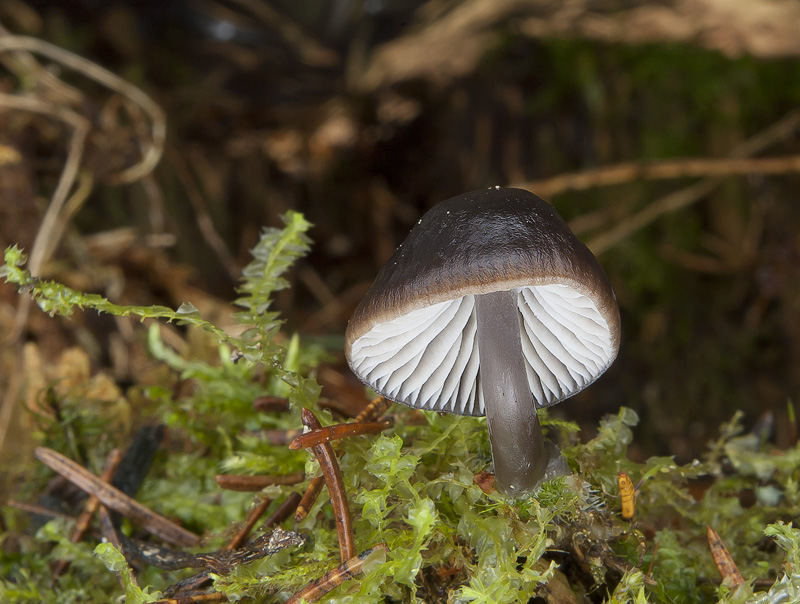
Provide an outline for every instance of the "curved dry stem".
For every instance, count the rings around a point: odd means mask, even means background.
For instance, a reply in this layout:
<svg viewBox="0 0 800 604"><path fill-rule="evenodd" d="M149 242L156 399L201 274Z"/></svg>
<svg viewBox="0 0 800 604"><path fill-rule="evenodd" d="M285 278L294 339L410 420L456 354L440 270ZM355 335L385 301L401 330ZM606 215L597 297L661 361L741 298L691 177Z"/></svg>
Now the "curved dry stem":
<svg viewBox="0 0 800 604"><path fill-rule="evenodd" d="M116 183L129 183L140 179L154 168L162 156L166 134L166 120L162 108L139 88L90 61L56 46L38 39L26 36L2 35L0 39L0 51L18 51L31 52L43 55L90 78L122 95L139 107L147 114L151 122L151 145L144 153L140 162L114 175L110 179Z"/></svg>
<svg viewBox="0 0 800 604"><path fill-rule="evenodd" d="M32 248L28 266L32 274L36 275L47 258L45 240L59 239L54 230L70 191L76 179L90 125L88 120L70 109L36 98L0 93L0 106L36 113L53 117L72 127L73 131L65 163L49 205L41 224Z"/></svg>
<svg viewBox="0 0 800 604"><path fill-rule="evenodd" d="M84 101L84 95L78 90L61 80L53 73L44 68L29 52L20 51L5 55L0 54L0 61L21 80L35 79L36 84L49 91L52 97L73 105L78 105ZM15 36L9 30L0 23L0 39Z"/></svg>
<svg viewBox="0 0 800 604"><path fill-rule="evenodd" d="M787 156L752 158L739 157L715 158L692 157L645 162L625 162L582 171L563 173L550 178L518 184L514 186L532 191L544 197L548 197L562 193L623 184L639 180L661 180L706 177L726 177L756 173L767 174L780 174L800 172L800 155L787 155Z"/></svg>
<svg viewBox="0 0 800 604"><path fill-rule="evenodd" d="M596 254L600 254L652 223L662 216L693 204L713 191L723 180L719 177L708 174L708 177L694 184L662 197L638 212L621 221L614 227L590 240L586 245ZM759 153L776 142L794 133L800 124L800 110L793 110L780 120L733 149L730 161ZM778 173L782 170L787 171L797 171L797 166L792 162L792 158L786 158L785 163L778 162L778 158L763 160L771 163L775 169L771 173Z"/></svg>

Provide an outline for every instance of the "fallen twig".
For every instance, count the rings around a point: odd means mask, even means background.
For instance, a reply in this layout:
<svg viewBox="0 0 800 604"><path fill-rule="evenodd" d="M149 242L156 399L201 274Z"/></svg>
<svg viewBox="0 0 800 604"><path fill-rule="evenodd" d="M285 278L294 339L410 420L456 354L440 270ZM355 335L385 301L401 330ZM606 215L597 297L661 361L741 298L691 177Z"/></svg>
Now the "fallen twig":
<svg viewBox="0 0 800 604"><path fill-rule="evenodd" d="M230 540L222 549L225 550L233 550L242 546L252 529L272 502L271 498L258 498L256 504L248 513L246 519L239 529ZM263 526L273 528L289 517L296 508L300 498L299 493L293 492L284 501L265 521Z"/></svg>
<svg viewBox="0 0 800 604"><path fill-rule="evenodd" d="M127 183L135 181L152 170L161 158L166 134L166 122L164 113L160 106L140 89L132 84L90 61L54 45L32 37L5 35L0 37L0 51L23 51L41 54L70 68L122 95L143 109L151 121L151 145L139 162L114 176L112 180L117 183Z"/></svg>
<svg viewBox="0 0 800 604"><path fill-rule="evenodd" d="M74 517L68 515L39 505L33 504L10 499L4 503L8 506L33 515L37 515L49 518L56 518L72 522L76 520Z"/></svg>
<svg viewBox="0 0 800 604"><path fill-rule="evenodd" d="M276 412L274 413L287 412L290 408L290 404L288 398L270 395L268 395L257 397L253 402L253 408L257 411L267 413Z"/></svg>
<svg viewBox="0 0 800 604"><path fill-rule="evenodd" d="M241 270L223 238L215 226L204 201L204 196L196 180L181 153L173 149L169 148L168 159L175 171L176 176L181 182L188 198L194 209L194 219L201 234L212 251L216 254L219 261L231 280L235 281L239 278Z"/></svg>
<svg viewBox="0 0 800 604"><path fill-rule="evenodd" d="M234 550L240 547L245 541L250 532L272 502L272 499L267 497L257 497L256 503L248 513L244 522L240 528L222 549L225 550Z"/></svg>
<svg viewBox="0 0 800 604"><path fill-rule="evenodd" d="M319 463L328 489L330 493L339 541L341 558L343 562L350 560L355 554L355 548L348 503L344 487L343 479L336 455L330 443L324 443L311 448ZM312 430L317 430L321 428L321 424L311 410L303 407L302 414L303 425Z"/></svg>
<svg viewBox="0 0 800 604"><path fill-rule="evenodd" d="M297 507L295 515L295 520L299 522L306 517L321 491L324 481L324 477L320 476L315 478L311 481L300 502ZM379 395L369 403L357 414L352 423L372 421L376 420L386 412L391 406L393 402Z"/></svg>
<svg viewBox="0 0 800 604"><path fill-rule="evenodd" d="M115 546L121 553L122 549L122 543L109 512L107 508L103 505L99 505L98 514L102 534L105 540ZM139 585L132 568L129 565L127 569L128 578L133 585ZM118 571L117 577L121 587L124 589L125 583Z"/></svg>
<svg viewBox="0 0 800 604"><path fill-rule="evenodd" d="M251 491L258 491L268 486L277 485L292 485L303 481L305 478L304 472L295 472L295 473L283 475L257 475L253 476L245 475L231 475L225 474L215 476L215 480L220 487L228 490L248 492Z"/></svg>
<svg viewBox="0 0 800 604"><path fill-rule="evenodd" d="M186 568L201 568L219 574L227 574L239 566L272 555L285 548L302 544L307 540L304 535L277 527L270 532L263 534L245 546L235 550L223 549L212 552L193 554L151 544L145 544L121 536L123 553L128 557L133 557L163 570L176 570Z"/></svg>
<svg viewBox="0 0 800 604"><path fill-rule="evenodd" d="M272 29L273 34L283 40L304 63L311 66L330 67L338 64L340 59L335 50L326 46L303 30L301 26L293 20L282 14L268 3L251 0L233 0L234 5L238 4L244 8L265 24Z"/></svg>
<svg viewBox="0 0 800 604"><path fill-rule="evenodd" d="M697 202L716 188L723 181L717 176L707 178L654 201L638 212L618 221L611 229L589 240L586 245L596 254L602 253L653 222L665 214L676 211ZM730 158L743 158L760 152L775 142L792 134L800 125L800 110L794 110L773 125L734 148Z"/></svg>
<svg viewBox="0 0 800 604"><path fill-rule="evenodd" d="M295 449L309 448L323 444L331 441L359 435L379 433L392 425L388 422L349 422L351 423L338 424L321 428L317 430L313 430L297 436L288 445L290 449Z"/></svg>
<svg viewBox="0 0 800 604"><path fill-rule="evenodd" d="M146 507L102 480L75 462L48 448L40 447L35 450L34 457L89 494L94 496L105 505L133 521L152 534L173 545L189 547L199 544L199 537Z"/></svg>
<svg viewBox="0 0 800 604"><path fill-rule="evenodd" d="M325 482L324 476L320 475L311 480L298 505L294 517L297 522L299 522L305 519L320 493Z"/></svg>
<svg viewBox="0 0 800 604"><path fill-rule="evenodd" d="M288 518L297 508L301 498L300 494L296 492L292 492L286 499L265 521L263 526L270 527L276 526Z"/></svg>
<svg viewBox="0 0 800 604"><path fill-rule="evenodd" d="M352 557L342 564L319 578L311 582L291 597L285 604L296 604L302 601L311 604L317 601L345 581L353 578L362 572L364 562L370 555L377 551L388 551L386 544L380 543L356 556Z"/></svg>
<svg viewBox="0 0 800 604"><path fill-rule="evenodd" d="M268 430L263 430L258 433L270 444L277 446L286 446L298 435L303 431L296 429L283 430L272 429Z"/></svg>
<svg viewBox="0 0 800 604"><path fill-rule="evenodd" d="M101 504L98 510L98 516L101 528L101 533L104 539L113 545L119 550L122 551L122 544L107 507Z"/></svg>
<svg viewBox="0 0 800 604"><path fill-rule="evenodd" d="M100 505L100 501L96 496L92 495L85 503L83 511L76 522L76 527L70 539L74 543L80 541L88 528L92 517ZM118 449L113 449L108 456L101 472L100 479L107 483L110 483L117 468L122 460L122 452Z"/></svg>
<svg viewBox="0 0 800 604"><path fill-rule="evenodd" d="M80 515L76 521L76 526L70 538L72 543L78 543L88 529L91 520L95 513L101 505L99 499L93 495L88 498ZM113 449L108 456L100 476L100 479L107 483L111 482L115 471L122 459L122 455L120 449ZM59 560L53 568L53 576L57 578L65 571L69 563L67 560Z"/></svg>
<svg viewBox="0 0 800 604"><path fill-rule="evenodd" d="M702 177L723 177L756 173L767 174L776 174L800 172L800 155L764 158L687 158L649 162L628 162L577 172L565 173L546 179L514 185L532 191L541 196L548 197L569 191L578 191L596 187L612 186L638 180L653 180Z"/></svg>

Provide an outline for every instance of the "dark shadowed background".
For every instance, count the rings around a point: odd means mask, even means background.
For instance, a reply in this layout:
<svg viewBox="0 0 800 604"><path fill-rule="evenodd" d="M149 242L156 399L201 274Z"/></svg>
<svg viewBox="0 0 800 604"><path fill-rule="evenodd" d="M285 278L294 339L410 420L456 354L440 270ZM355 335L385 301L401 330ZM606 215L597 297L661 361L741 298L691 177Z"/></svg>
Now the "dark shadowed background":
<svg viewBox="0 0 800 604"><path fill-rule="evenodd" d="M800 40L800 7L786 2L588 2L554 3L541 0L322 1L192 0L22 2L0 0L0 22L8 33L39 38L101 66L148 94L163 109L167 131L162 158L152 172L119 177L154 147L150 116L125 95L85 68L73 69L48 55L6 47L0 54L0 244L33 248L37 232L53 249L43 253L40 274L123 303L179 305L190 300L205 314L227 313L237 279L262 226L276 226L287 208L302 211L313 224L314 252L291 273L292 286L276 301L291 329L330 348L332 361L318 372L330 395L360 389L340 358L345 323L378 270L422 213L437 202L462 192L494 185L520 185L550 200L597 254L614 284L622 309L625 341L618 361L598 383L553 411L583 425L587 437L600 416L626 405L641 414L632 455L672 454L682 463L701 453L719 425L742 408L749 426L772 411L776 443L789 442L789 404L800 399ZM32 309L21 323L17 292L5 284L0 287L0 330L18 339L2 351L3 422L14 426L14 403L24 389L17 379L78 344L123 388L140 380L141 342L125 322L91 315L55 321ZM72 181L54 226L42 221L72 160ZM77 122L86 130L82 149L74 147Z"/></svg>

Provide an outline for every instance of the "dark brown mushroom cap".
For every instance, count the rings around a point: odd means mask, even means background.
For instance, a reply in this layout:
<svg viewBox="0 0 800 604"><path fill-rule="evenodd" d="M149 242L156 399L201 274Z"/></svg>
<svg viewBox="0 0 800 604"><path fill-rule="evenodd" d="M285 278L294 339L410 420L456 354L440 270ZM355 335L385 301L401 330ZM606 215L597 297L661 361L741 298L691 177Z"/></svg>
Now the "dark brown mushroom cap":
<svg viewBox="0 0 800 604"><path fill-rule="evenodd" d="M600 371L575 391L589 384L613 361L619 344L620 326L619 311L613 290L599 263L586 246L578 240L552 206L526 190L508 188L493 188L471 192L441 202L425 214L381 270L349 322L345 339L345 352L351 366L360 379L380 392L381 388L359 369L353 358L353 346L359 339L386 324L418 311L444 302L495 291L562 285L591 301L606 325L608 344L612 350ZM415 404L404 397L389 395L394 401ZM477 410L451 409L457 412L473 414ZM433 401L423 407L439 409ZM552 404L558 400L548 400L537 404Z"/></svg>

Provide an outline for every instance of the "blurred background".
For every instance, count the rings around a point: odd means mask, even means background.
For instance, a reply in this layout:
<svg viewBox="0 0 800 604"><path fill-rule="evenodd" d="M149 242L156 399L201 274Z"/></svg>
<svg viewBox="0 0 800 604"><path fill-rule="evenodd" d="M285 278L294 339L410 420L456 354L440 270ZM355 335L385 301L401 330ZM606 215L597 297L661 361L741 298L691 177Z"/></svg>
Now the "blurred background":
<svg viewBox="0 0 800 604"><path fill-rule="evenodd" d="M275 302L291 330L331 351L317 375L330 397L362 392L341 358L345 323L378 270L426 208L459 193L494 185L522 186L550 200L599 257L614 285L622 308L624 336L620 358L602 380L552 412L580 423L588 439L600 417L625 405L641 414L632 456L674 455L683 463L702 453L720 425L741 408L749 426L764 419L778 447L791 441L790 405L800 397L800 35L800 6L790 2L639 0L613 3L530 0L129 0L0 1L0 246L18 244L30 252L33 272L126 304L194 304L207 317L225 321L240 273L263 226L278 226L286 209L301 210L312 223L313 253L291 272L292 285ZM0 285L0 385L3 395L0 425L13 432L29 382L48 377L47 367L76 345L87 351L92 365L80 371L109 375L109 388L125 389L145 379L148 362L137 323L91 314L55 320L24 304L12 286ZM13 439L2 444L6 458L14 448Z"/></svg>

